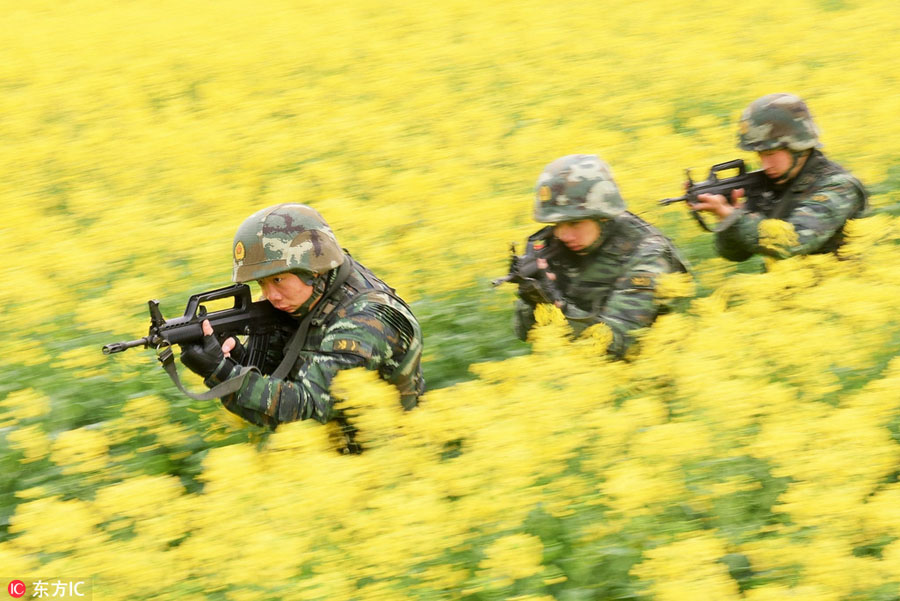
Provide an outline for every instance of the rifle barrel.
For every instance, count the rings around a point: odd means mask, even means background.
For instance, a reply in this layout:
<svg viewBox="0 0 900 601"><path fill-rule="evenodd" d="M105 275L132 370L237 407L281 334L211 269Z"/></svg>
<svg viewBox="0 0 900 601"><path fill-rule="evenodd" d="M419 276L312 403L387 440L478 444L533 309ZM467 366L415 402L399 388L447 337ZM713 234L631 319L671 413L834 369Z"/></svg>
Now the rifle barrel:
<svg viewBox="0 0 900 601"><path fill-rule="evenodd" d="M103 346L102 349L103 354L107 355L122 352L130 348L133 348L139 346L148 346L148 338L146 337L141 339L131 341L111 343Z"/></svg>

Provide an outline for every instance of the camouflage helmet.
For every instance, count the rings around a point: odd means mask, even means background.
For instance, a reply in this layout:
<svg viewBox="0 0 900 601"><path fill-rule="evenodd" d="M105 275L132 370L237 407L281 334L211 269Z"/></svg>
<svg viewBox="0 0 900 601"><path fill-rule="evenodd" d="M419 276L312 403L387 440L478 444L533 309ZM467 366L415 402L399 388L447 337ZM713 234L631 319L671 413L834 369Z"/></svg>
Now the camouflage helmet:
<svg viewBox="0 0 900 601"><path fill-rule="evenodd" d="M614 181L609 166L595 155L575 154L562 157L550 163L544 168L537 181L535 189L534 220L543 223L554 223L587 219L604 219L616 217L625 211L625 204Z"/></svg>
<svg viewBox="0 0 900 601"><path fill-rule="evenodd" d="M344 260L344 254L332 231L322 216L313 208L300 204L279 204L259 211L250 216L240 225L234 238L233 249L234 268L232 281L240 283L256 280L280 273L291 272L307 277L324 273L342 264Z"/></svg>
<svg viewBox="0 0 900 601"><path fill-rule="evenodd" d="M804 101L795 95L784 93L777 93L764 96L756 100L745 109L739 122L738 145L740 149L757 152L785 148L795 151L801 151L822 146L818 141L819 131Z"/></svg>

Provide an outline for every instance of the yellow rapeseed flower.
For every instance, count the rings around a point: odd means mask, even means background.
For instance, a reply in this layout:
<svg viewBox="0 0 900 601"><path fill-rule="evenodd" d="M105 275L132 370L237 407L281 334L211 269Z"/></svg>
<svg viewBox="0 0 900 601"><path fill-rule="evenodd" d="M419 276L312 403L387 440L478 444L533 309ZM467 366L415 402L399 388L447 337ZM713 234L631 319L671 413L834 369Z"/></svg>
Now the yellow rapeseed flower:
<svg viewBox="0 0 900 601"><path fill-rule="evenodd" d="M165 507L169 505L183 493L183 488L177 478L170 476L137 476L124 481L98 490L94 502L94 507L104 515L110 518L120 516L135 519L142 519L158 515L160 507Z"/></svg>
<svg viewBox="0 0 900 601"><path fill-rule="evenodd" d="M576 342L577 348L590 348L592 353L601 356L606 352L609 346L613 341L613 334L609 326L603 323L599 323L586 328L579 336Z"/></svg>
<svg viewBox="0 0 900 601"><path fill-rule="evenodd" d="M657 286L655 292L655 297L661 301L665 301L673 299L689 297L695 295L695 285L693 277L687 273L669 273L660 275L657 281Z"/></svg>
<svg viewBox="0 0 900 601"><path fill-rule="evenodd" d="M399 394L396 388L380 379L376 372L362 368L340 371L332 383L332 394L343 401L335 405L346 413L351 424L357 429L356 440L366 448L374 448L387 443L398 436L405 412L399 400Z"/></svg>
<svg viewBox="0 0 900 601"><path fill-rule="evenodd" d="M764 219L758 224L759 245L773 253L778 257L785 257L789 256L790 249L798 244L799 240L793 225L783 220L775 219Z"/></svg>
<svg viewBox="0 0 900 601"><path fill-rule="evenodd" d="M539 538L525 534L514 534L499 538L490 545L485 551L486 557L479 564L489 582L489 586L498 588L509 585L514 581L536 575L544 569L541 564L542 558L543 546Z"/></svg>
<svg viewBox="0 0 900 601"><path fill-rule="evenodd" d="M108 453L109 442L107 437L101 430L80 428L78 429L61 432L52 443L51 460L62 468L64 474L72 474L92 472L101 470L108 465Z"/></svg>
<svg viewBox="0 0 900 601"><path fill-rule="evenodd" d="M49 397L31 388L23 388L9 393L0 403L0 407L4 410L1 415L17 421L34 419L44 417L50 412L51 404Z"/></svg>
<svg viewBox="0 0 900 601"><path fill-rule="evenodd" d="M101 543L104 538L97 529L102 517L86 502L78 500L63 501L56 497L49 497L19 504L15 514L10 519L10 532L19 535L15 540L15 545L31 552L40 552L69 551L77 549L86 549Z"/></svg>
<svg viewBox="0 0 900 601"><path fill-rule="evenodd" d="M40 460L46 457L50 453L51 442L40 426L34 425L18 427L6 434L6 438L14 449L22 451L24 455L23 462L28 463Z"/></svg>
<svg viewBox="0 0 900 601"><path fill-rule="evenodd" d="M652 582L650 589L655 597L661 601L687 601L691 599L732 599L736 601L741 598L736 582L731 578L726 567L720 560L727 552L719 539L709 534L691 533L684 536L681 540L646 551L644 560L632 568L632 572L643 580Z"/></svg>
<svg viewBox="0 0 900 601"><path fill-rule="evenodd" d="M738 597L720 557L730 550L708 529L665 538L694 524L672 521L671 506L708 506L710 493L754 495L755 481L722 475L732 458L749 458L788 484L774 506L793 526L741 527L739 550L766 578L739 594L749 601L834 601L896 586L900 554L896 541L883 547L881 558L853 556L853 549L897 535L895 486L886 480L899 461L891 433L898 410L899 362L879 368L895 346L900 277L897 218L884 214L848 223L840 255L768 261L769 273L711 256L713 241L676 207L662 211L654 199L677 194L682 169L708 167L733 148L735 124L745 103L772 90L791 89L810 101L829 153L876 190L873 207L900 203L888 177L900 158L900 120L896 119L896 2L771 4L759 20L760 4L718 1L673 12L660 0L629 6L578 0L562 12L553 3L467 2L379 7L370 2L257 3L229 0L205 7L164 0L151 4L35 1L8 11L0 72L4 148L13 159L0 165L0 200L4 207L0 301L0 361L21 378L50 365L55 389L88 396L94 380L143 390L101 429L58 434L49 451L66 474L90 473L118 484L85 489L85 501L55 499L56 481L17 491L10 541L0 544L0 563L21 573L94 574L111 600L158 596L160 582L175 582L179 598L271 599L446 598L524 580L515 601L551 601L544 587L567 588L559 572L541 568L542 543L521 528L538 504L578 527L580 510L600 507L611 517L575 532L586 543L637 539L647 552L633 572L659 601ZM146 300L160 297L167 318L181 314L188 293L229 283L232 229L255 208L298 199L322 211L347 249L410 299L466 289L505 269L505 244L532 233L530 186L541 167L558 155L597 151L610 162L631 209L661 226L697 260L693 269L706 296L659 319L641 338L642 354L627 363L601 360L606 334L576 340L558 309L539 306L532 354L473 367L470 382L428 392L419 408L403 414L373 372L341 389L369 448L360 456L340 457L332 427L310 422L282 425L271 435L207 404L195 431L217 442L242 436L253 440L207 451L198 479L204 490L189 495L173 477L127 475L106 448L126 444L136 431L190 453L190 430L172 424L168 403L152 392L150 352L104 359L73 340L134 338L147 332ZM0 401L7 444L35 459L45 455L51 400L26 381ZM796 234L774 219L760 226L760 242L779 257L796 245ZM476 575L444 558L474 552L482 536L499 536ZM690 295L684 275L660 279L659 296ZM511 310L512 287L481 306L488 312ZM717 45L681 34L687 29L716 32ZM849 71L871 86L839 86ZM702 56L708 68L686 68Z"/></svg>

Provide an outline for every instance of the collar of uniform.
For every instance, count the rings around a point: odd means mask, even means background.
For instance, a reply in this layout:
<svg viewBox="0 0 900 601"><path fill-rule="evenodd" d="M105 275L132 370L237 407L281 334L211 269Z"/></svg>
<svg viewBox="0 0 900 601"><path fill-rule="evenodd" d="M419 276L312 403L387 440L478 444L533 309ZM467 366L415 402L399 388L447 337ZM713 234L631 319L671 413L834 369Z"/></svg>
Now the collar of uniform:
<svg viewBox="0 0 900 601"><path fill-rule="evenodd" d="M640 237L631 213L626 211L606 224L603 241L594 249L588 254L596 254L601 252L606 254L617 255L626 255L631 253L634 249L636 245L636 239Z"/></svg>
<svg viewBox="0 0 900 601"><path fill-rule="evenodd" d="M802 167L800 172L789 185L792 192L797 193L801 193L810 187L816 180L818 170L821 164L824 160L824 156L818 149L813 149L806 162Z"/></svg>
<svg viewBox="0 0 900 601"><path fill-rule="evenodd" d="M317 307L323 299L325 293L338 274L338 269L333 269L324 277L316 278L313 285L314 289L309 299L302 304L296 311L290 314L293 318L302 319Z"/></svg>

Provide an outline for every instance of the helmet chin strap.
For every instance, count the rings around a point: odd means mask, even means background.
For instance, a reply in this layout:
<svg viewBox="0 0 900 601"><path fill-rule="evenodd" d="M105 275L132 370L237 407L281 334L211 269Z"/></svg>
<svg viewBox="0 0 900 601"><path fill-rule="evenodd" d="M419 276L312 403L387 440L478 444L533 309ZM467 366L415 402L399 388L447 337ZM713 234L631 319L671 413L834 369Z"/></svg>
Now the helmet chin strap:
<svg viewBox="0 0 900 601"><path fill-rule="evenodd" d="M793 150L787 147L784 149L789 151L792 157L792 164L782 177L775 181L776 184L783 184L796 177L797 173L794 172L801 158L807 154L808 150Z"/></svg>
<svg viewBox="0 0 900 601"><path fill-rule="evenodd" d="M322 275L310 274L297 274L303 282L313 287L312 292L307 300L295 311L291 313L292 316L301 317L307 314L315 304L323 295L327 287L330 272Z"/></svg>
<svg viewBox="0 0 900 601"><path fill-rule="evenodd" d="M600 230L597 239L587 247L577 252L578 255L586 255L592 252L601 246L606 239L612 222L612 220L605 219L601 221L600 219L593 219L599 226Z"/></svg>

